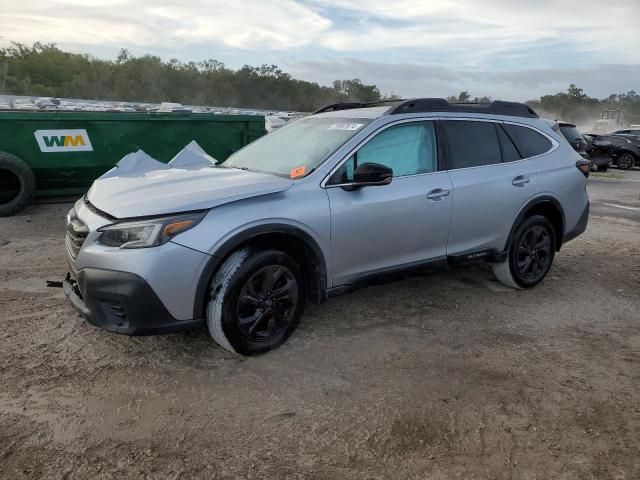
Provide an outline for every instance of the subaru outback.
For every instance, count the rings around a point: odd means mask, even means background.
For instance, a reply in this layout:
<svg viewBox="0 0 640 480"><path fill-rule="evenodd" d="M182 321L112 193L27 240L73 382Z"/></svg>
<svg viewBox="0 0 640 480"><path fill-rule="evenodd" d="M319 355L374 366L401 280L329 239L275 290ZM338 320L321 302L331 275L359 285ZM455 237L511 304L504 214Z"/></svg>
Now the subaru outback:
<svg viewBox="0 0 640 480"><path fill-rule="evenodd" d="M550 125L524 104L496 101L490 104L453 104L441 99L417 99L384 104L337 103L285 126L239 150L223 163L199 168L174 166L154 171L116 170L95 181L88 193L74 205L67 217L66 253L71 271L64 282L65 294L89 322L110 331L132 335L174 332L206 324L213 339L223 348L244 355L259 354L278 347L291 335L302 318L306 302L318 303L391 274L413 272L467 262L489 262L498 280L515 289L531 288L543 280L562 245L585 231L590 207L585 185L590 165Z"/></svg>

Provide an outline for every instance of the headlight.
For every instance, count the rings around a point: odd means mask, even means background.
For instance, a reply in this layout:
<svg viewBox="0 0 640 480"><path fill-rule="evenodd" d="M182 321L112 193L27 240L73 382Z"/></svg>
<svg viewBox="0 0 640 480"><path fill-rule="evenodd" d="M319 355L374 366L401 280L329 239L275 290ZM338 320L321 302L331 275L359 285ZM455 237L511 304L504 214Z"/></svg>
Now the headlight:
<svg viewBox="0 0 640 480"><path fill-rule="evenodd" d="M127 221L106 226L97 230L102 233L98 239L98 243L107 246L125 248L144 248L157 246L165 243L178 234L192 228L202 220L207 212L198 212L174 216L135 221Z"/></svg>

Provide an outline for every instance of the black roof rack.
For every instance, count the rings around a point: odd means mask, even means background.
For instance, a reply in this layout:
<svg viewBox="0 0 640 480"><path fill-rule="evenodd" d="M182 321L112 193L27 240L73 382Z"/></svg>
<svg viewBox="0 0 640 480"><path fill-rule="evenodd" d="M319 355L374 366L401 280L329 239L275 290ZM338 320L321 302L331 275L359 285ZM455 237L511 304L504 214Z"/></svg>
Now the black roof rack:
<svg viewBox="0 0 640 480"><path fill-rule="evenodd" d="M527 105L519 102L495 101L488 103L450 103L446 99L438 98L420 98L405 101L389 109L386 113L390 115L397 114L432 112L451 112L474 113L485 113L489 114L539 118L535 111Z"/></svg>
<svg viewBox="0 0 640 480"><path fill-rule="evenodd" d="M367 108L372 107L383 104L388 103L406 102L406 99L394 99L392 100L382 100L370 102L347 102L331 104L323 107L313 113L313 115L321 113L344 110L360 108Z"/></svg>
<svg viewBox="0 0 640 480"><path fill-rule="evenodd" d="M453 103L441 98L419 98L407 100L402 99L394 100L383 100L372 102L347 102L328 105L317 110L312 114L360 108L367 108L387 103L396 103L385 112L385 115L403 114L410 113L443 112L480 113L535 118L539 118L536 112L530 107L524 103L503 101L497 100L490 103Z"/></svg>

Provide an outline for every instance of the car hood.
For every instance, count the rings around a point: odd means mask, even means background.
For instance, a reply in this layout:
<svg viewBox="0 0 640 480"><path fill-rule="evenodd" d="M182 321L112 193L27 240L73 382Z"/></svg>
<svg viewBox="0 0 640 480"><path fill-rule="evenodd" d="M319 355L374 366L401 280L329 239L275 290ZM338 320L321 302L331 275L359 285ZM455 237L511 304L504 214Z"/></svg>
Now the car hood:
<svg viewBox="0 0 640 480"><path fill-rule="evenodd" d="M206 166L198 169L176 168L167 165L165 168L143 172L130 172L121 176L105 175L94 182L87 195L88 200L97 208L117 218L148 216L212 208L227 203L251 197L284 191L293 184L292 180L278 176L228 168Z"/></svg>
<svg viewBox="0 0 640 480"><path fill-rule="evenodd" d="M246 198L280 192L290 187L294 181L278 176L220 167L205 167L197 170L191 170L172 168L148 172L139 176L113 177L96 180L87 194L88 200L97 208L117 218L136 217L207 209Z"/></svg>

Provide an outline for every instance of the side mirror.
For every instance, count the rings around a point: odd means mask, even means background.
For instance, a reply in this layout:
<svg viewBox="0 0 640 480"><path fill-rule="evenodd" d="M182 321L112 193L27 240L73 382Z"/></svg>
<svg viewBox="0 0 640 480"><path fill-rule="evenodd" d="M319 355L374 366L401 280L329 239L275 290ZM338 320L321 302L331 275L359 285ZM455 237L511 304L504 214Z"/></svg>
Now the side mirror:
<svg viewBox="0 0 640 480"><path fill-rule="evenodd" d="M366 186L376 186L387 185L391 183L393 176L393 170L386 166L375 163L363 163L356 168L354 172L354 178L352 183L343 187L349 191Z"/></svg>

